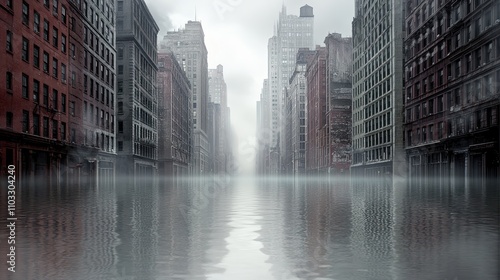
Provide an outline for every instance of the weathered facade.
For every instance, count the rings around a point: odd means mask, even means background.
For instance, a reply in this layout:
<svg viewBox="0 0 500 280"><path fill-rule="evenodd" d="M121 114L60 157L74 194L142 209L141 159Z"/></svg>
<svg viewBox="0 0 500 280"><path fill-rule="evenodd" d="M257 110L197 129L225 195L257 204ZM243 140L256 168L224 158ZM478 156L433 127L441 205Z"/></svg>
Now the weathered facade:
<svg viewBox="0 0 500 280"><path fill-rule="evenodd" d="M110 182L114 177L114 136L112 127L113 105L108 99L114 87L114 63L109 54L114 52L114 38L109 36L110 30L114 30L114 5L109 1L102 1L95 13L88 17L89 11L94 5L84 5L79 1L6 1L0 9L4 38L5 54L0 63L6 74L0 75L4 86L0 95L0 134L0 149L3 175L5 167L12 163L17 166L21 184L35 184L38 177L49 185L58 186L68 183L75 184ZM89 123L87 89L89 61L94 61L94 57L87 52L89 47L95 49L100 66L89 71L98 71L96 78L101 86L102 92L91 101L99 100L108 117L105 122L99 118L99 122L95 124ZM88 39L91 35L87 32L89 23L103 27L90 34L102 43L89 46ZM97 141L89 137L89 132L95 133L107 141Z"/></svg>
<svg viewBox="0 0 500 280"><path fill-rule="evenodd" d="M149 176L158 172L158 94L156 86L157 62L157 34L159 29L143 0L127 1L118 0L117 5L117 35L116 39L117 51L117 66L118 70L117 83L117 143L119 163L119 172L124 174Z"/></svg>
<svg viewBox="0 0 500 280"><path fill-rule="evenodd" d="M486 184L486 179L499 178L499 115L500 93L498 85L500 81L500 2L491 1L433 1L429 2L407 1L406 11L405 70L405 144L409 165L409 175L413 184L420 184L431 178L443 185L456 185L471 184L471 179L475 179L474 185Z"/></svg>
<svg viewBox="0 0 500 280"><path fill-rule="evenodd" d="M326 114L327 110L326 65L326 48L317 46L314 57L308 63L306 72L307 86L307 132L306 155L306 168L308 173L313 174L325 174L328 170L328 131Z"/></svg>
<svg viewBox="0 0 500 280"><path fill-rule="evenodd" d="M191 115L192 117L191 102L191 87L188 79L184 71L177 61L173 52L158 53L158 64L159 68L157 76L157 84L159 100L158 106L159 140L159 152L158 157L159 175L173 177L185 176L189 174L192 155L192 133L193 129Z"/></svg>
<svg viewBox="0 0 500 280"><path fill-rule="evenodd" d="M351 163L352 139L352 38L341 37L341 34L335 33L329 35L325 38L327 69L327 79L326 83L327 89L327 109L326 116L328 124L328 173L332 175L344 175L349 173Z"/></svg>

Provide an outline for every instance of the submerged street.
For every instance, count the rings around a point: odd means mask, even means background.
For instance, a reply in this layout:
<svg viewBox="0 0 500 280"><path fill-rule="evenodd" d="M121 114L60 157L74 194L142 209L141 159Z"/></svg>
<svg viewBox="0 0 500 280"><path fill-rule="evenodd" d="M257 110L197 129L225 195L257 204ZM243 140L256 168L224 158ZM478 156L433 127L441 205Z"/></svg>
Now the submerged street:
<svg viewBox="0 0 500 280"><path fill-rule="evenodd" d="M432 186L408 187L405 182L392 183L387 180L360 182L313 178L299 180L241 177L229 180L203 180L173 184L123 181L113 186L99 186L95 188L22 188L18 190L17 209L16 272L13 279L332 279L496 279L499 275L499 204L498 187L442 187ZM0 239L6 239L6 231L1 231ZM6 193L1 190L2 202Z"/></svg>

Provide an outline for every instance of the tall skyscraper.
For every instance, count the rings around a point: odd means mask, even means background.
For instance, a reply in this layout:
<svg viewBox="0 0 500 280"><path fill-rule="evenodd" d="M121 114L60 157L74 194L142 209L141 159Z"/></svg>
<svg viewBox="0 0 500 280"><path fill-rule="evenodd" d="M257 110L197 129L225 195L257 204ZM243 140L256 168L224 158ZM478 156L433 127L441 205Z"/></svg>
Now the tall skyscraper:
<svg viewBox="0 0 500 280"><path fill-rule="evenodd" d="M116 40L117 48L118 87L117 85L118 152L120 169L123 174L148 175L157 173L158 145L158 98L156 78L157 72L157 34L159 29L144 0L132 1L119 1L117 3L117 36Z"/></svg>
<svg viewBox="0 0 500 280"><path fill-rule="evenodd" d="M270 149L270 163L271 173L277 173L281 171L283 167L281 161L280 146L284 146L284 137L279 136L285 132L285 125L283 115L283 111L285 91L291 76L295 69L296 55L299 48L312 48L314 45L313 37L314 17L312 7L306 5L300 8L300 16L292 15L287 14L285 6L282 7L276 27L274 36L269 39L268 46L268 63L269 101L271 138Z"/></svg>
<svg viewBox="0 0 500 280"><path fill-rule="evenodd" d="M474 186L480 186L486 183L485 179L498 178L499 171L499 144L500 64L500 2L491 0L481 1L448 1L424 2L406 0L405 81L405 142L409 163L409 176L413 184L425 183L425 179L437 179L437 183L445 186L454 185L471 184L470 178L475 178Z"/></svg>
<svg viewBox="0 0 500 280"><path fill-rule="evenodd" d="M209 83L209 98L211 103L213 103L214 115L214 119L213 136L211 140L211 149L212 169L215 174L226 174L230 171L227 169L229 156L231 155L230 144L230 122L228 113L227 98L227 86L224 79L223 66L219 64L216 69L209 69L208 77Z"/></svg>
<svg viewBox="0 0 500 280"><path fill-rule="evenodd" d="M393 174L397 176L402 175L406 172L405 157L403 147L403 121L402 117L403 103L403 26L403 12L402 1L396 0L356 0L355 5L355 17L353 21L353 98L352 127L353 143L353 161L351 167L351 173L358 175L386 175Z"/></svg>
<svg viewBox="0 0 500 280"><path fill-rule="evenodd" d="M176 31L168 31L160 45L161 51L166 50L172 51L175 55L177 60L186 73L192 88L192 103L193 115L194 137L194 156L193 173L202 175L208 172L209 154L210 150L209 141L207 134L208 108L208 99L209 95L208 80L208 72L207 51L204 40L204 33L201 23L197 21L188 21L184 29Z"/></svg>

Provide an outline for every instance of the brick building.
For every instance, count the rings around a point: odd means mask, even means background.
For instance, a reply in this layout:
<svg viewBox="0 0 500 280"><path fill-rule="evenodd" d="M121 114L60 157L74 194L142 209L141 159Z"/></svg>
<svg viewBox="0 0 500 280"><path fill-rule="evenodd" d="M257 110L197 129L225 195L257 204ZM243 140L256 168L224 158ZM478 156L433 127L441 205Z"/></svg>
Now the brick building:
<svg viewBox="0 0 500 280"><path fill-rule="evenodd" d="M307 87L307 132L306 155L306 168L307 172L313 174L328 172L328 131L326 115L327 110L326 65L326 48L317 46L315 56L308 62L306 71Z"/></svg>
<svg viewBox="0 0 500 280"><path fill-rule="evenodd" d="M192 123L191 96L191 88L190 83L184 71L177 61L173 52L158 53L158 64L159 68L157 76L157 80L159 100L158 111L159 133L162 136L159 140L159 152L158 156L159 174L165 176L182 176L189 175L192 156L193 127Z"/></svg>
<svg viewBox="0 0 500 280"><path fill-rule="evenodd" d="M469 184L471 178L480 179L474 184L484 184L486 178L499 178L499 115L500 93L498 85L500 81L500 1L479 1L465 0L461 1L407 1L406 5L405 76L406 80L405 125L405 144L409 165L409 174L413 183L421 183L430 178L436 178L441 185Z"/></svg>
<svg viewBox="0 0 500 280"><path fill-rule="evenodd" d="M68 43L70 21L71 17L67 1L3 1L0 5L0 40L5 48L1 51L0 68L2 72L0 77L0 158L2 174L6 174L6 169L9 164L16 165L16 173L19 183L29 185L42 182L47 185L59 186L66 183L69 177L67 172L76 168L78 163L68 159L69 150L78 144L76 138L69 133L81 124L81 119L72 117L70 104L74 101L71 95L71 81L68 76L70 51Z"/></svg>
<svg viewBox="0 0 500 280"><path fill-rule="evenodd" d="M114 36L114 3L110 1L101 1L99 5L80 1L64 1L6 1L1 7L6 54L0 63L5 72L1 80L5 90L0 96L1 110L2 162L6 164L13 163L20 169L21 179L33 184L36 177L47 178L42 181L53 186L66 183L77 184L111 182L114 178Z"/></svg>
<svg viewBox="0 0 500 280"><path fill-rule="evenodd" d="M327 69L327 79L326 83L327 89L327 109L326 116L328 124L328 172L332 175L338 175L349 174L351 162L352 136L352 38L346 37L342 37L341 34L334 33L329 35L325 38Z"/></svg>

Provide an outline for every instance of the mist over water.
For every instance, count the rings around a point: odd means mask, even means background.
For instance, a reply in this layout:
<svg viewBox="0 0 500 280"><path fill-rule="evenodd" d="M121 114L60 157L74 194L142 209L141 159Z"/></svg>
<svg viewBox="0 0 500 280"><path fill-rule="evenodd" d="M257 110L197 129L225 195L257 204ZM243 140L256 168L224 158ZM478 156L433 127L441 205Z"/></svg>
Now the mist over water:
<svg viewBox="0 0 500 280"><path fill-rule="evenodd" d="M390 178L372 178L368 180L341 178L307 177L298 179L281 177L264 178L248 177L164 179L160 180L121 178L114 184L94 187L66 187L36 186L19 188L17 200L16 274L8 274L11 279L497 279L499 275L499 191L497 186L481 185L440 186L438 181L429 181L417 186ZM7 252L7 242L1 242L0 251ZM5 202L6 192L1 189L0 199ZM0 240L6 240L6 231L1 231ZM7 220L2 210L0 220Z"/></svg>

